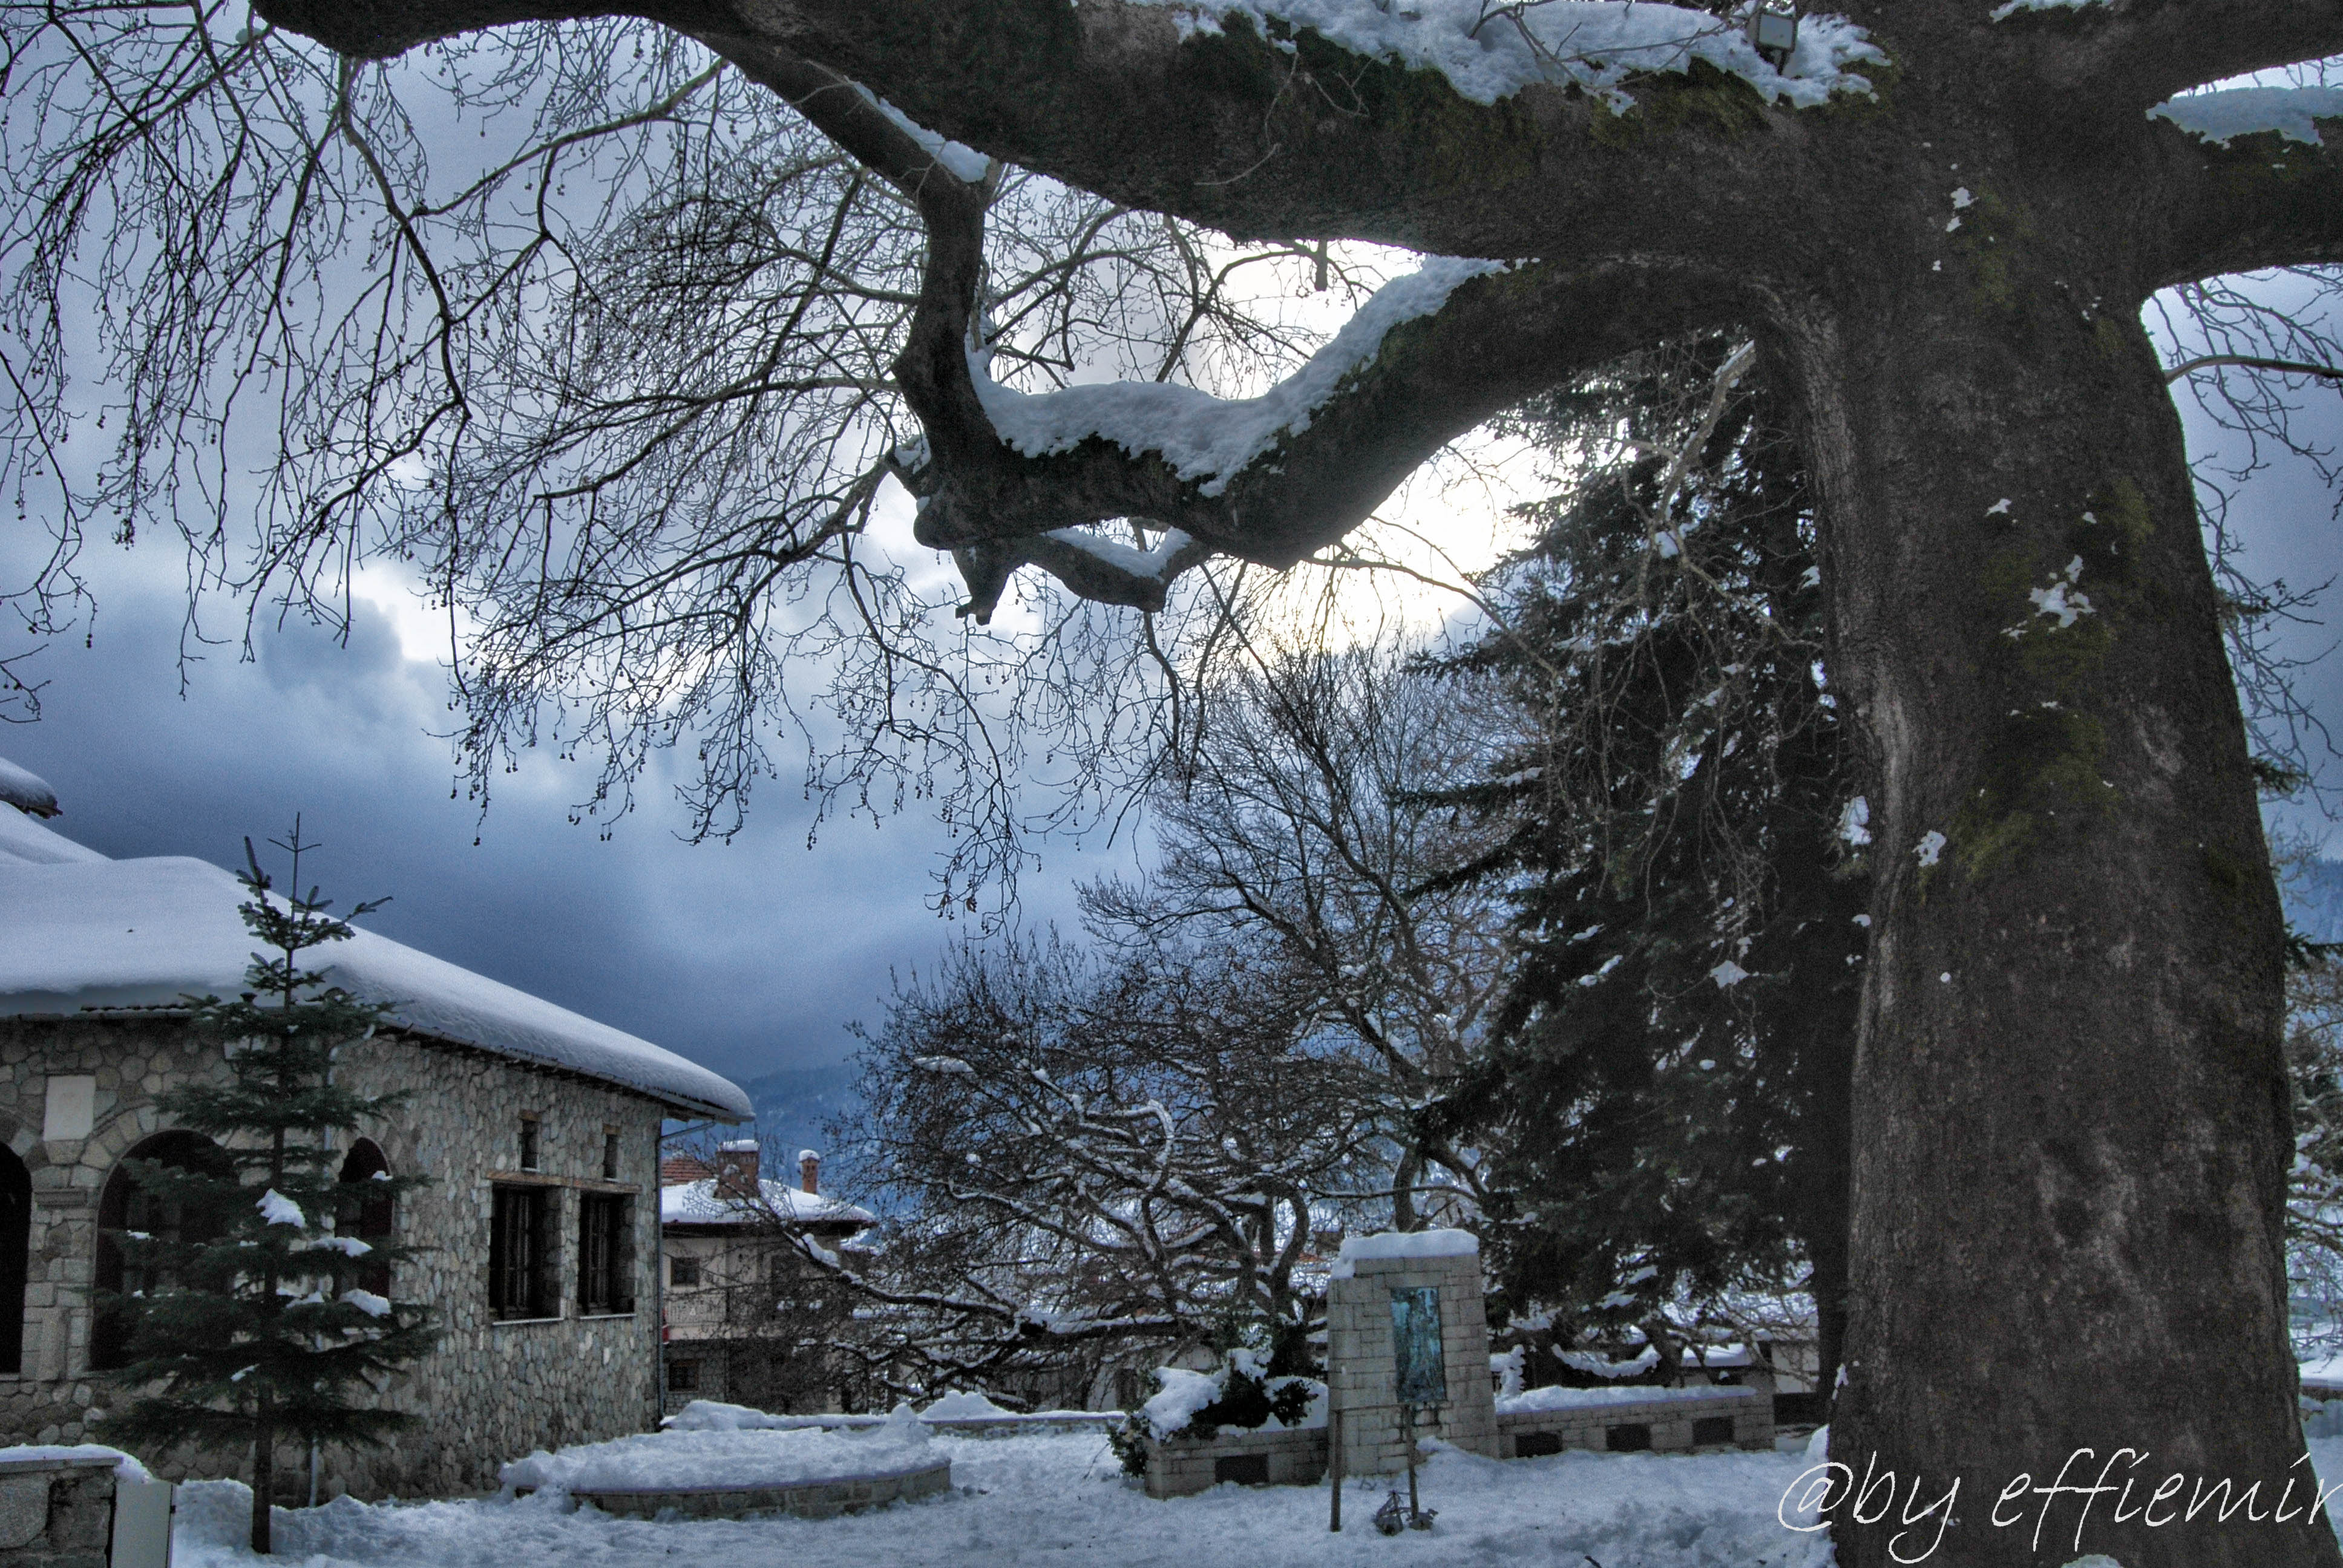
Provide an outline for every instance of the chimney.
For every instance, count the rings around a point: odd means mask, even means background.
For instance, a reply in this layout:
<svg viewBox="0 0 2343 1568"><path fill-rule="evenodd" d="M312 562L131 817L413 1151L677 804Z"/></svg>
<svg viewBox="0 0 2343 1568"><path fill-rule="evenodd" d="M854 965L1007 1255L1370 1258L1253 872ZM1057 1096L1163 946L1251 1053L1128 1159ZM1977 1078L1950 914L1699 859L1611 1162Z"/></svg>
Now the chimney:
<svg viewBox="0 0 2343 1568"><path fill-rule="evenodd" d="M717 1198L754 1201L761 1196L759 1181L759 1146L754 1139L725 1141L719 1147L717 1159L714 1194Z"/></svg>
<svg viewBox="0 0 2343 1568"><path fill-rule="evenodd" d="M814 1195L819 1193L818 1177L821 1157L819 1151L807 1149L800 1151L798 1157L801 1189L806 1194Z"/></svg>

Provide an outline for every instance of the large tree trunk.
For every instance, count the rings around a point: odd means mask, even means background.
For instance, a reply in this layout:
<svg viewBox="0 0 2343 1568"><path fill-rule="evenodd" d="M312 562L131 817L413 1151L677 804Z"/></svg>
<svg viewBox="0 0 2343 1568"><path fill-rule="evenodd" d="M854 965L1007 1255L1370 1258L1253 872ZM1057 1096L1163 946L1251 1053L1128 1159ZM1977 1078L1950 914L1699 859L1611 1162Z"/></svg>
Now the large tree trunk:
<svg viewBox="0 0 2343 1568"><path fill-rule="evenodd" d="M1921 1512L1959 1483L1936 1564L2058 1563L2097 1551L2131 1568L2338 1563L2330 1529L2303 1506L2312 1494L2287 1341L2281 1211L2290 1118L2281 1058L2281 924L2177 417L2129 290L2111 282L2097 311L2085 263L1986 251L2021 240L1986 212L1946 263L1865 307L1781 306L1774 321L1799 385L1823 505L1837 627L1836 672L1875 749L1875 922L1855 1071L1852 1313L1830 1456L1875 1490L1830 1513L1844 1568L1917 1559L1940 1528ZM2223 1478L2261 1488L2249 1506L2177 1517ZM2171 1474L2185 1489L2146 1507Z"/></svg>

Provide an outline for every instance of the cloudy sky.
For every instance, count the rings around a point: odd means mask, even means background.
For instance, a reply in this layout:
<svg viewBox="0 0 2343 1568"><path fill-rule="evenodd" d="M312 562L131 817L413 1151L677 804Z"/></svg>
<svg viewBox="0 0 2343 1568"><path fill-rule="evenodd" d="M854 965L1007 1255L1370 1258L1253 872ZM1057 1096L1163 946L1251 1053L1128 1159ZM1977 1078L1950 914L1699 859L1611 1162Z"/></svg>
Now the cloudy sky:
<svg viewBox="0 0 2343 1568"><path fill-rule="evenodd" d="M880 1020L890 970L926 965L961 928L940 921L927 904L940 835L916 813L886 821L832 820L808 849L810 809L788 781L769 784L753 804L749 829L729 844L681 842L684 819L656 776L610 839L569 821L569 806L591 791L594 766L532 755L484 819L452 787L445 684L421 619L387 578L369 578L379 602L362 601L347 648L302 625L259 634L251 661L231 644L182 672L177 657L184 608L180 559L160 541L128 552L96 543L85 558L101 607L89 640L52 647L29 674L46 682L39 723L0 728L0 753L47 778L66 808L57 828L111 856L186 854L233 866L243 837L279 836L297 812L324 848L317 876L343 903L388 893L395 900L369 924L390 936L653 1040L735 1078L841 1061L853 1048L845 1023ZM2234 512L2257 576L2314 588L2343 568L2329 496L2305 465L2258 478ZM1044 868L1021 884L1021 922L1072 924L1076 879L1137 864L1131 841L1046 846ZM2343 727L2343 655L2300 671L2298 685L2316 710ZM2285 826L2343 855L2343 832L2315 809L2282 810ZM2337 639L2327 624L2291 629L2294 654L2316 658ZM7 571L28 536L0 538L0 576Z"/></svg>
<svg viewBox="0 0 2343 1568"><path fill-rule="evenodd" d="M568 821L568 806L591 791L593 768L533 755L483 817L452 789L444 678L429 657L408 658L392 618L364 600L347 648L304 626L259 635L250 663L230 645L181 676L176 658L185 608L176 558L160 543L127 552L96 544L87 554L100 603L90 645L53 646L29 675L47 680L38 723L0 728L0 753L49 780L65 809L52 826L112 857L181 854L236 866L244 837L281 837L297 810L306 834L323 842L317 878L341 904L389 893L394 902L367 922L374 930L655 1040L734 1077L839 1061L851 1050L848 1020L880 1020L890 968L923 967L958 930L927 907L940 833L923 818L830 822L807 849L810 809L787 780L756 797L749 829L729 844L680 842L685 821L656 780L609 839ZM1127 846L1048 847L1042 870L1025 886L1021 918L1071 923L1075 877L1133 864Z"/></svg>

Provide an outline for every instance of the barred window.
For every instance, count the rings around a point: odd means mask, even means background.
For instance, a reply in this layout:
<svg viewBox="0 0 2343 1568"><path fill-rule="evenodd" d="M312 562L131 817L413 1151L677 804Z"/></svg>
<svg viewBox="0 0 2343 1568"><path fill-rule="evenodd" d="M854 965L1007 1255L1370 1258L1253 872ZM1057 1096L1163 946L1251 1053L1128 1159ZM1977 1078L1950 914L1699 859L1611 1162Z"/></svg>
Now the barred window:
<svg viewBox="0 0 2343 1568"><path fill-rule="evenodd" d="M672 1287L680 1289L696 1288L702 1283L701 1261L698 1257L677 1255L669 1259L669 1282Z"/></svg>
<svg viewBox="0 0 2343 1568"><path fill-rule="evenodd" d="M551 1193L544 1188L499 1184L493 1187L493 1209L489 1266L491 1314L499 1319L550 1318L559 1314L550 1276Z"/></svg>
<svg viewBox="0 0 2343 1568"><path fill-rule="evenodd" d="M631 1200L622 1194L582 1194L579 1212L578 1302L581 1314L588 1315L633 1312L632 1287Z"/></svg>
<svg viewBox="0 0 2343 1568"><path fill-rule="evenodd" d="M695 1360L669 1361L667 1368L667 1386L670 1391L689 1392L698 1390L699 1386L699 1362Z"/></svg>

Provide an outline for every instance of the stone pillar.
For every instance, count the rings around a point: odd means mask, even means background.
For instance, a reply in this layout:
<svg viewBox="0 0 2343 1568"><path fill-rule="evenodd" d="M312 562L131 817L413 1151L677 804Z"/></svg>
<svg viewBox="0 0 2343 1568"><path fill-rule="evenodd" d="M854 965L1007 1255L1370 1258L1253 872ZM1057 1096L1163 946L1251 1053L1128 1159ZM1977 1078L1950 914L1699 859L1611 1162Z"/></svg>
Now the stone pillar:
<svg viewBox="0 0 2343 1568"><path fill-rule="evenodd" d="M1393 1291L1431 1286L1438 1291L1443 1372L1448 1402L1434 1411L1418 1411L1415 1435L1436 1435L1462 1449L1495 1458L1500 1455L1477 1238L1461 1230L1404 1232L1346 1239L1330 1281L1328 1305L1328 1377L1331 1410L1340 1415L1344 1472L1353 1474L1388 1474L1405 1470L1407 1440L1397 1399L1392 1302Z"/></svg>

